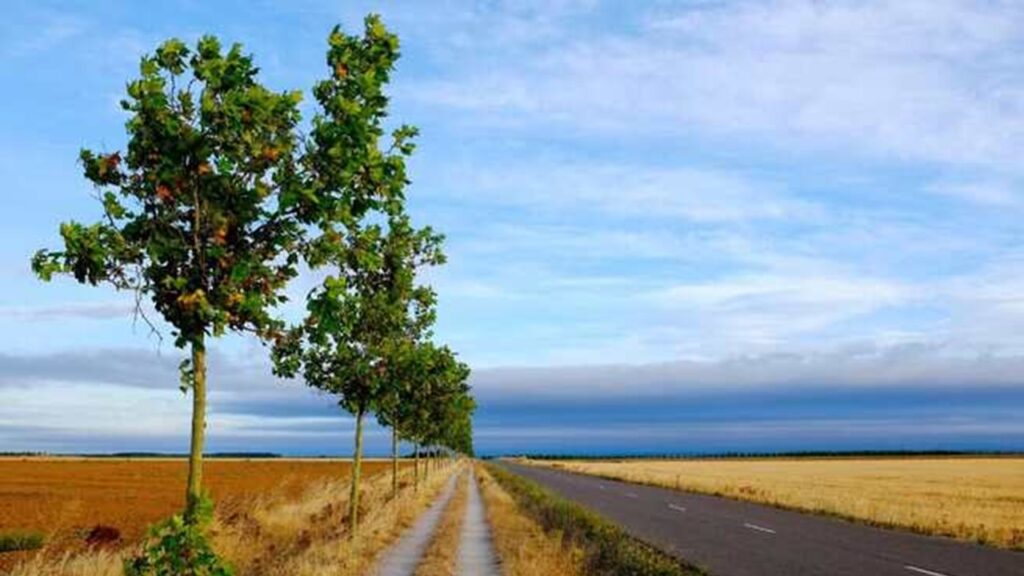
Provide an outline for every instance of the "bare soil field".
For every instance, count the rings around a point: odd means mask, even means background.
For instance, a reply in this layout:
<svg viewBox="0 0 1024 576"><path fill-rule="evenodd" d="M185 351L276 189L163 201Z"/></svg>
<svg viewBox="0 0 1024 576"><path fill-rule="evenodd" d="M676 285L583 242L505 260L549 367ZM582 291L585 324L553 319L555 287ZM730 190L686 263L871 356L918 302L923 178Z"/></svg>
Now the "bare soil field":
<svg viewBox="0 0 1024 576"><path fill-rule="evenodd" d="M181 510L188 463L179 459L0 458L0 533L13 530L37 531L47 536L47 550L74 550L86 547L89 534L99 527L113 527L120 535L118 540L110 541L109 530L98 545L115 547L137 541L145 532L147 526ZM297 497L312 484L346 476L352 467L349 460L321 459L209 459L204 466L204 483L217 503L219 513L226 517L234 509L244 509L253 498L273 493L277 497ZM390 463L382 460L365 461L364 475L370 476L390 469ZM0 553L0 570L8 569L29 553Z"/></svg>
<svg viewBox="0 0 1024 576"><path fill-rule="evenodd" d="M580 461L534 462L567 470L616 479L738 498L785 507L835 515L881 525L958 538L1006 548L1024 549L1024 457L964 457L942 458L922 457L918 458L802 458Z"/></svg>

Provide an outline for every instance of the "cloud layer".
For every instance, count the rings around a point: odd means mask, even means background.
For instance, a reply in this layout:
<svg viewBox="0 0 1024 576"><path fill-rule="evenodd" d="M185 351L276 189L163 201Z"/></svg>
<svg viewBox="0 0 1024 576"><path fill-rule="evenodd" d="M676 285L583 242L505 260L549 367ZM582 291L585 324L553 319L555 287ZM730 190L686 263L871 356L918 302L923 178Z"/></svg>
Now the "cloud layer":
<svg viewBox="0 0 1024 576"><path fill-rule="evenodd" d="M480 370L471 379L480 407L476 421L478 450L485 454L536 452L696 452L814 449L1015 449L1024 439L1024 388L1012 376L1024 368L1024 357L936 360L935 350L901 349L883 351L863 349L856 353L811 357L789 356L737 358L729 361ZM0 355L0 394L6 400L0 407L0 442L6 449L81 452L143 450L185 451L190 403L174 388L177 376L175 359L144 349L120 349L33 356ZM209 439L211 451L273 451L310 455L348 453L353 422L330 398L272 377L264 363L216 354L211 357ZM367 448L374 454L387 454L389 434L371 425Z"/></svg>

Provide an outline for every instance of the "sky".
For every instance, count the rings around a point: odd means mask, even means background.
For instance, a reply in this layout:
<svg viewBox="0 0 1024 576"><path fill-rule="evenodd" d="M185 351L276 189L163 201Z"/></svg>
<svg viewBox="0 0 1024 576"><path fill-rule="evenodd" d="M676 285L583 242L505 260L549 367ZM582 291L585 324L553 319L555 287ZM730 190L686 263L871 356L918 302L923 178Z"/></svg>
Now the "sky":
<svg viewBox="0 0 1024 576"><path fill-rule="evenodd" d="M421 129L408 195L413 219L446 233L447 265L424 276L440 295L437 341L451 345L473 369L476 444L480 453L629 453L863 449L1024 449L1024 40L1024 4L998 1L650 1L395 2L281 1L55 2L6 2L0 25L0 171L4 184L0 234L0 449L59 452L186 451L190 403L177 388L178 350L133 321L131 296L62 280L43 285L29 272L29 257L40 247L58 247L61 220L95 221L101 211L75 160L80 147L117 150L125 140L119 101L142 56L171 36L193 43L206 32L245 45L273 90L305 90L304 118L316 113L308 89L325 74L326 36L335 24L356 33L366 12L378 12L401 39L402 53L390 87L392 119ZM211 346L209 450L348 455L353 421L330 399L294 381L275 381L260 343L232 335ZM374 426L367 442L371 453L386 451L388 433ZM289 291L298 303L316 279L303 274ZM295 303L280 314L294 320L302 307Z"/></svg>

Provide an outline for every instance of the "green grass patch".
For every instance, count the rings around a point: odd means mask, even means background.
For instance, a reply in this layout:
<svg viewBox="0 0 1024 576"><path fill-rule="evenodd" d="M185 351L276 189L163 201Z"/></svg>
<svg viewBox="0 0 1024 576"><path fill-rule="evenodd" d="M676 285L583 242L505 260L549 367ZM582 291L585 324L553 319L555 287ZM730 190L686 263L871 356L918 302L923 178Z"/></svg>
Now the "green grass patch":
<svg viewBox="0 0 1024 576"><path fill-rule="evenodd" d="M548 532L558 532L585 552L585 574L597 576L609 576L625 574L636 576L696 576L706 574L701 570L687 564L631 536L615 524L578 504L556 495L532 481L517 475L498 465L487 464L489 471L495 479L517 502L525 514L532 518Z"/></svg>
<svg viewBox="0 0 1024 576"><path fill-rule="evenodd" d="M5 533L0 533L0 552L6 552L38 549L42 547L45 540L44 536L40 533L34 532L9 532Z"/></svg>

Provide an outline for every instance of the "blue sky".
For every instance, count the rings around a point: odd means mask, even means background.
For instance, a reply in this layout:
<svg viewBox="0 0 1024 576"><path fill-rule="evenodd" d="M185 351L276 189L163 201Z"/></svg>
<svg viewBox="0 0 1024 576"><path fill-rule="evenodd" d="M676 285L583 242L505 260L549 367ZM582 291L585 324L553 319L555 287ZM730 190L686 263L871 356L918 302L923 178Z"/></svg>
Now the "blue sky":
<svg viewBox="0 0 1024 576"><path fill-rule="evenodd" d="M401 37L403 54L392 87L394 119L422 128L409 193L413 217L448 234L449 265L428 275L441 297L437 338L452 345L474 368L473 384L481 402L476 443L484 451L691 451L850 448L1024 448L1024 248L1021 241L1024 170L1024 8L1014 2L890 2L387 2L181 2L8 3L0 27L0 169L6 189L0 236L0 449L93 450L185 450L189 405L176 388L177 351L131 323L129 297L64 281L40 285L27 270L32 251L55 244L60 220L93 220L99 212L75 161L79 147L118 149L124 140L119 99L141 56L171 35L191 42L206 32L243 43L261 65L263 81L278 89L306 89L323 74L324 39L335 22L355 32L364 14L376 10ZM217 344L212 365L211 449L344 454L352 423L325 398L269 377L259 344L231 336ZM298 300L314 280L303 276L292 290ZM369 447L383 450L385 437L375 430Z"/></svg>

